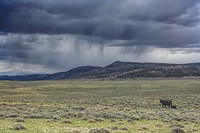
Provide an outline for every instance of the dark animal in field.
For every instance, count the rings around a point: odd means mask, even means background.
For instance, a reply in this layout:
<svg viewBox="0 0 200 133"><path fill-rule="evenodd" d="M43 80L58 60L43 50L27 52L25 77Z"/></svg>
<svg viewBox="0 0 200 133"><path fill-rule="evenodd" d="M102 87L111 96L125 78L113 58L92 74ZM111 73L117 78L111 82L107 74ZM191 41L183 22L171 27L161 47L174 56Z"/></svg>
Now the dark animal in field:
<svg viewBox="0 0 200 133"><path fill-rule="evenodd" d="M177 109L176 105L171 105L172 110L173 109Z"/></svg>
<svg viewBox="0 0 200 133"><path fill-rule="evenodd" d="M160 103L163 105L161 106L167 107L165 106L171 107L172 105L172 101L170 100L160 100Z"/></svg>

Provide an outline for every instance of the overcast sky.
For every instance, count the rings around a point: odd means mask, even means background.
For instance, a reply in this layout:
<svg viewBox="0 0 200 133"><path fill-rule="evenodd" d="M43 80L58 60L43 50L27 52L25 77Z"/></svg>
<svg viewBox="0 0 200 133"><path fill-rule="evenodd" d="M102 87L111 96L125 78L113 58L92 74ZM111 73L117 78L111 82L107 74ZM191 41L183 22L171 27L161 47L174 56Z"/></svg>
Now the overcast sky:
<svg viewBox="0 0 200 133"><path fill-rule="evenodd" d="M117 60L124 61L151 62L177 63L200 62L200 0L0 0L0 75L9 74L13 75L18 74L43 73L52 73L60 71L65 71L71 68L84 65L105 66Z"/></svg>

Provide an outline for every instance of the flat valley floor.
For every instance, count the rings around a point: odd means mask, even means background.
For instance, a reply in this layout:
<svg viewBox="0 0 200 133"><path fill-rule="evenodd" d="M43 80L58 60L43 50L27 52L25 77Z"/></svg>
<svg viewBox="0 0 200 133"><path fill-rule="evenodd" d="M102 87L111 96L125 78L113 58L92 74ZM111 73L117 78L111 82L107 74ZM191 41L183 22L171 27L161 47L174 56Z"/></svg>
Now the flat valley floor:
<svg viewBox="0 0 200 133"><path fill-rule="evenodd" d="M0 81L0 133L15 133L17 132L30 133L94 133L98 130L107 131L114 133L175 133L179 131L198 133L200 132L200 79L182 79L172 80L168 79L166 80L139 80L117 81L86 81L82 80L44 81L30 81L26 82L18 81ZM160 99L172 99L173 105L177 105L177 109L172 109L168 107L163 107L159 104Z"/></svg>

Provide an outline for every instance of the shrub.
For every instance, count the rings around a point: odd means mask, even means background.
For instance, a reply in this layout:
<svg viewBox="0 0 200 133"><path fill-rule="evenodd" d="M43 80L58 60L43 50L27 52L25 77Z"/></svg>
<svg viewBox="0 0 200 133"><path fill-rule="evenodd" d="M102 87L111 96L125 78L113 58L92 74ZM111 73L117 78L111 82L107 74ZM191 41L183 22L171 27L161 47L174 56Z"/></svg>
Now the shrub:
<svg viewBox="0 0 200 133"><path fill-rule="evenodd" d="M118 127L114 126L110 128L113 130L118 130Z"/></svg>
<svg viewBox="0 0 200 133"><path fill-rule="evenodd" d="M83 117L83 113L77 113L76 116L80 118Z"/></svg>
<svg viewBox="0 0 200 133"><path fill-rule="evenodd" d="M77 107L73 107L72 109L80 111L84 111L86 109L84 107L78 106Z"/></svg>
<svg viewBox="0 0 200 133"><path fill-rule="evenodd" d="M111 133L107 130L102 128L100 129L93 129L88 132L90 133Z"/></svg>
<svg viewBox="0 0 200 133"><path fill-rule="evenodd" d="M38 118L36 119L43 118L43 116L38 114L33 114L28 117L32 118L36 118L34 119Z"/></svg>
<svg viewBox="0 0 200 133"><path fill-rule="evenodd" d="M131 123L135 122L131 119L127 119L127 122Z"/></svg>
<svg viewBox="0 0 200 133"><path fill-rule="evenodd" d="M179 127L175 127L172 129L172 133L186 133L184 130Z"/></svg>
<svg viewBox="0 0 200 133"><path fill-rule="evenodd" d="M15 123L13 126L13 130L25 130L26 128L23 124L19 123Z"/></svg>
<svg viewBox="0 0 200 133"><path fill-rule="evenodd" d="M95 120L101 122L105 120L102 118L95 118Z"/></svg>
<svg viewBox="0 0 200 133"><path fill-rule="evenodd" d="M57 121L59 121L61 119L57 116L53 116L53 119Z"/></svg>
<svg viewBox="0 0 200 133"><path fill-rule="evenodd" d="M111 119L110 122L116 122L116 120L115 119Z"/></svg>
<svg viewBox="0 0 200 133"><path fill-rule="evenodd" d="M67 119L63 121L64 123L71 124L73 122Z"/></svg>
<svg viewBox="0 0 200 133"><path fill-rule="evenodd" d="M120 129L123 130L128 131L128 128L124 127Z"/></svg>
<svg viewBox="0 0 200 133"><path fill-rule="evenodd" d="M143 126L142 129L143 130L148 130L148 128Z"/></svg>
<svg viewBox="0 0 200 133"><path fill-rule="evenodd" d="M94 119L89 119L88 121L92 123L96 122L96 120Z"/></svg>
<svg viewBox="0 0 200 133"><path fill-rule="evenodd" d="M17 114L10 114L9 117L11 118L15 118L20 116Z"/></svg>

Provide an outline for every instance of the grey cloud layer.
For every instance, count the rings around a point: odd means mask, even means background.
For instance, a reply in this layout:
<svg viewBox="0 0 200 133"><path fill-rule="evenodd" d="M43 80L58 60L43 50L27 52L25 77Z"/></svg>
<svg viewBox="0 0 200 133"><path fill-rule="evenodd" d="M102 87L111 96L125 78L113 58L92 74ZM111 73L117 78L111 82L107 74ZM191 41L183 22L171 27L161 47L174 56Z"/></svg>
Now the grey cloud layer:
<svg viewBox="0 0 200 133"><path fill-rule="evenodd" d="M34 34L35 35L10 34L10 33L6 36L0 36L0 60L8 61L13 62L19 62L28 64L32 64L48 66L49 68L68 69L73 67L76 66L87 64L96 64L101 57L103 46L99 45L93 45L97 42L90 39L88 40L83 37L78 37L70 35L54 35ZM103 62L98 63L98 65L102 65L106 62L101 61Z"/></svg>
<svg viewBox="0 0 200 133"><path fill-rule="evenodd" d="M80 0L47 0L43 1L39 0L2 0L0 3L0 14L2 22L0 24L0 29L5 32L30 34L31 33L54 34L75 34L101 37L105 39L132 40L133 39L142 40L148 40L152 39L161 40L164 38L165 40L169 39L168 34L171 34L169 29L179 29L181 25L183 30L185 30L189 27L198 25L200 18L200 3L196 0L151 0ZM155 34L155 36L151 34Z"/></svg>
<svg viewBox="0 0 200 133"><path fill-rule="evenodd" d="M104 66L109 64L117 60L127 61L152 62L170 62L177 63L198 61L200 56L199 48L194 44L193 47L181 48L169 48L171 49L156 48L155 46L139 45L135 45L139 42L134 41L135 47L131 42L130 46L125 47L119 45L125 44L124 40L121 42L116 40L116 42L110 41L102 41L103 45L98 45L101 39L97 38L91 38L87 36L61 35L30 34L26 35L22 34L13 34L9 33L5 36L0 36L0 75L5 74L16 74L39 73L52 73L58 71L65 71L71 68L84 65L89 65ZM116 43L118 46L117 48L115 45Z"/></svg>

